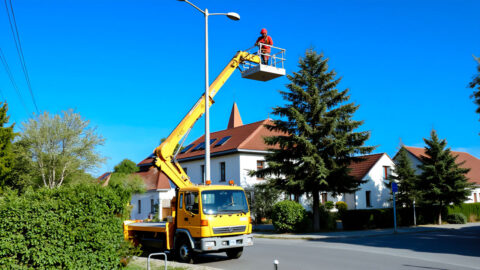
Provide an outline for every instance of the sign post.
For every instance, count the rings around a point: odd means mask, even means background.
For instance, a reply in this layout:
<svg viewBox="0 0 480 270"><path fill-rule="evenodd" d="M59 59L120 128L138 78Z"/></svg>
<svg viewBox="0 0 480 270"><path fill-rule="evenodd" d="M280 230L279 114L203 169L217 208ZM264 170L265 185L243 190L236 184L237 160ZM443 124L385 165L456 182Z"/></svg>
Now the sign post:
<svg viewBox="0 0 480 270"><path fill-rule="evenodd" d="M395 193L398 192L398 186L396 182L392 182L392 186L393 202L393 206L394 224L394 233L397 233L397 229L396 214L396 204Z"/></svg>

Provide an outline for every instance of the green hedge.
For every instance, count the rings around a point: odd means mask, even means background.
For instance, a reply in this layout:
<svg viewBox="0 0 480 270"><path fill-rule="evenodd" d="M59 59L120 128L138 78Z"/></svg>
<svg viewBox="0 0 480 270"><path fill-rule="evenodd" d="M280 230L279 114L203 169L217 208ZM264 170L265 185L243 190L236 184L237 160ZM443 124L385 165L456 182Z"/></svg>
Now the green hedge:
<svg viewBox="0 0 480 270"><path fill-rule="evenodd" d="M377 228L389 228L393 227L393 208L387 208L385 209L350 210L339 212L339 217L343 222L344 229L349 230L376 229ZM453 218L448 219L447 217L457 214L461 214L466 217L467 221L472 222L480 220L480 203L466 203L456 206L450 206L442 211L442 216L447 223L449 220L453 223L457 223L458 218L452 219ZM416 213L417 225L426 224L432 224L437 223L438 217L437 209L423 206L425 207L416 207ZM397 208L397 226L411 226L414 224L412 208Z"/></svg>
<svg viewBox="0 0 480 270"><path fill-rule="evenodd" d="M130 192L122 187L101 187L97 185L80 184L76 186L64 187L51 190L47 189L29 190L20 195L13 191L7 191L0 195L0 268L14 269L112 269L120 267L120 259L131 253L132 249L129 244L123 238L122 217L127 215L126 206L130 196Z"/></svg>
<svg viewBox="0 0 480 270"><path fill-rule="evenodd" d="M448 214L461 213L466 217L468 222L471 222L480 221L480 203L466 203L456 206L450 206L448 209Z"/></svg>

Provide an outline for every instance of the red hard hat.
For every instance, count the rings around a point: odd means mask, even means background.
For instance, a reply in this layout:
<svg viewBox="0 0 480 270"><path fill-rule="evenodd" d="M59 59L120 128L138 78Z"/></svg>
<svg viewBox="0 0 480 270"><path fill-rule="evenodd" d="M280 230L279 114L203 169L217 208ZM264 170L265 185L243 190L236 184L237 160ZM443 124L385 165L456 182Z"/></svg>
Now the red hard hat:
<svg viewBox="0 0 480 270"><path fill-rule="evenodd" d="M264 28L262 28L260 34L266 34L267 32L268 31Z"/></svg>

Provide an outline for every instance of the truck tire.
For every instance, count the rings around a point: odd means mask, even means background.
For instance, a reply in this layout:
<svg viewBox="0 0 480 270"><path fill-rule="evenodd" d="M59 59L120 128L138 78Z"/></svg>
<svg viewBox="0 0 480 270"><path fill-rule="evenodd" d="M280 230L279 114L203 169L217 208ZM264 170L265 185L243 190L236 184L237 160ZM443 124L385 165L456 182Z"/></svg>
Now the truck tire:
<svg viewBox="0 0 480 270"><path fill-rule="evenodd" d="M185 237L181 237L183 238L180 238L175 246L175 251L176 257L179 262L186 263L193 263L195 255L190 243Z"/></svg>
<svg viewBox="0 0 480 270"><path fill-rule="evenodd" d="M240 248L233 248L226 251L227 257L230 259L236 259L240 258L243 252L243 247L238 247Z"/></svg>

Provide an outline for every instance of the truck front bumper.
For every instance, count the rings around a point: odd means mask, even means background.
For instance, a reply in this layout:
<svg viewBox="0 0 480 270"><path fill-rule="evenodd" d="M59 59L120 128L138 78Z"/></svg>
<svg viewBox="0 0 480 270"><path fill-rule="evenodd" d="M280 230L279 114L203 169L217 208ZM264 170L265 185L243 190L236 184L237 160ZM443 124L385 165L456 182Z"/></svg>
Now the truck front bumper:
<svg viewBox="0 0 480 270"><path fill-rule="evenodd" d="M208 251L215 251L227 249L234 248L249 246L253 246L253 235L248 234L246 235L229 236L223 237L216 237L204 238L200 239L197 251L203 252Z"/></svg>

